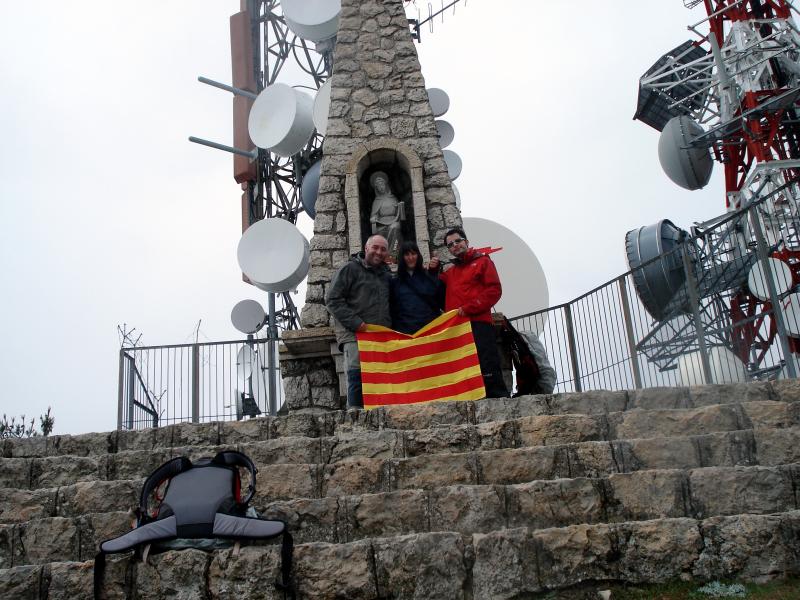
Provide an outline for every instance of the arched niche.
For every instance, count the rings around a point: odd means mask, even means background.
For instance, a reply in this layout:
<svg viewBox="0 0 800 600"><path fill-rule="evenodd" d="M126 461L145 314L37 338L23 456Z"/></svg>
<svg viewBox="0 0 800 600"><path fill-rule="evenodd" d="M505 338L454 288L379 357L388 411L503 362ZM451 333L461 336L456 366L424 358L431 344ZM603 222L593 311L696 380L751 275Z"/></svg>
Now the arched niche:
<svg viewBox="0 0 800 600"><path fill-rule="evenodd" d="M392 191L405 206L406 221L403 226L404 239L415 239L426 262L430 259L429 238L426 207L423 184L422 162L414 150L399 140L391 138L385 138L360 145L347 164L345 187L345 200L347 212L347 231L350 253L356 253L363 250L364 245L371 232L369 219L371 206L370 202L374 195L369 183L370 176L377 171L383 171L388 175Z"/></svg>

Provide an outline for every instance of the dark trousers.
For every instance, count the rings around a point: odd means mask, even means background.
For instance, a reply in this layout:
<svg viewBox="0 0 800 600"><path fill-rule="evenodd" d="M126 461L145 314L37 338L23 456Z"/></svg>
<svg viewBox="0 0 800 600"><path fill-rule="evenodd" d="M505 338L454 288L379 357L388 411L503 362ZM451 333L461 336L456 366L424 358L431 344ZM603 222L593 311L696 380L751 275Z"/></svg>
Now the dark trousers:
<svg viewBox="0 0 800 600"><path fill-rule="evenodd" d="M509 397L509 392L503 380L500 359L493 325L482 321L471 321L472 328L487 398Z"/></svg>

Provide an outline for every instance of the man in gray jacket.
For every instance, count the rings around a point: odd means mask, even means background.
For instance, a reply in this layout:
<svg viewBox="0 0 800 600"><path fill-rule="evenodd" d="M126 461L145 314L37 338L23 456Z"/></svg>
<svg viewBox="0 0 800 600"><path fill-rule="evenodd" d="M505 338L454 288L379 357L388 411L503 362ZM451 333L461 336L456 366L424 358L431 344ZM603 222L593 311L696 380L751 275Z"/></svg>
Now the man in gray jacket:
<svg viewBox="0 0 800 600"><path fill-rule="evenodd" d="M333 317L337 342L344 355L344 362L348 385L347 394L348 407L363 407L360 364L355 333L364 330L367 324L373 324L391 327L391 319L389 303L389 290L390 272L386 262L388 251L388 242L383 236L373 235L367 241L363 252L355 255L335 273L326 295L326 307Z"/></svg>

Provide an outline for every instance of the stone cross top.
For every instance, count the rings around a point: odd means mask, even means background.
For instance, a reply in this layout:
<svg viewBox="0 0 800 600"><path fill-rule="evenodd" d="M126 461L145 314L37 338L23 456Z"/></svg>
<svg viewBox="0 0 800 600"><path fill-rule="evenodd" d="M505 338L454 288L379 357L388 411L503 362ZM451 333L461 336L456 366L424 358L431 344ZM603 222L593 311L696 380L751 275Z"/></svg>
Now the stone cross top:
<svg viewBox="0 0 800 600"><path fill-rule="evenodd" d="M301 330L284 332L280 357L287 407L291 411L312 411L338 409L344 405L345 383L341 355L336 344L323 297L336 269L362 249L373 228L393 223L398 238L416 240L425 260L442 248L446 230L462 223L443 156L416 51L401 0L342 0L338 34L334 51L329 114L325 139L311 250L306 303L301 312Z"/></svg>
<svg viewBox="0 0 800 600"><path fill-rule="evenodd" d="M439 142L417 55L401 0L342 0L339 27L334 53L330 108L325 140L311 250L306 303L300 316L303 328L329 326L329 316L323 302L324 294L333 272L353 254L361 250L369 234L369 212L372 192L368 179L378 169L389 174L392 191L405 206L404 239L416 239L425 258L443 246L443 236L448 228L461 223Z"/></svg>

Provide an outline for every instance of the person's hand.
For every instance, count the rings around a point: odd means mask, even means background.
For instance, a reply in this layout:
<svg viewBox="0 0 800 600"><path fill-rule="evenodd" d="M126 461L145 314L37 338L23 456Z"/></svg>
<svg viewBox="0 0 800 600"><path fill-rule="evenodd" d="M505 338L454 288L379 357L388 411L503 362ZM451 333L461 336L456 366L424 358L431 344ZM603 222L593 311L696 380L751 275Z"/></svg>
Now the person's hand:
<svg viewBox="0 0 800 600"><path fill-rule="evenodd" d="M364 322L362 322L358 327L356 331L359 332L365 332L367 328L367 324Z"/></svg>
<svg viewBox="0 0 800 600"><path fill-rule="evenodd" d="M458 313L457 313L459 317L466 317L466 313L465 313L463 308L461 307L458 308Z"/></svg>
<svg viewBox="0 0 800 600"><path fill-rule="evenodd" d="M440 261L438 257L434 256L430 261L428 265L428 269L431 270L436 270L438 269L440 265Z"/></svg>

